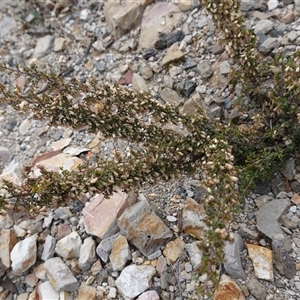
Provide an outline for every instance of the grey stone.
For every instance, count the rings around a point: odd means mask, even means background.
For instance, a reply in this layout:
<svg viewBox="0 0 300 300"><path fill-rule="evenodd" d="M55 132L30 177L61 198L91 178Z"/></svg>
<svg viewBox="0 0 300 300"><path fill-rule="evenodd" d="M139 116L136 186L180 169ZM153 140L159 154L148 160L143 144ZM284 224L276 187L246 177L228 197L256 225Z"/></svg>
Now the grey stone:
<svg viewBox="0 0 300 300"><path fill-rule="evenodd" d="M118 224L122 234L126 237L130 244L134 245L136 247L146 256L147 256L155 252L173 236L172 232L170 230L154 212L147 201L140 201L125 210L124 212L118 220Z"/></svg>
<svg viewBox="0 0 300 300"><path fill-rule="evenodd" d="M114 240L111 253L109 257L112 265L112 269L115 271L119 271L123 269L127 262L127 261L131 259L131 252L126 238L122 235L120 235Z"/></svg>
<svg viewBox="0 0 300 300"><path fill-rule="evenodd" d="M113 243L115 240L120 234L120 232L114 235L102 240L98 246L97 245L96 251L97 255L101 258L102 261L106 263L108 260L110 252L111 252Z"/></svg>
<svg viewBox="0 0 300 300"><path fill-rule="evenodd" d="M134 89L138 92L149 92L149 89L146 82L143 77L136 73L134 73L132 77L132 85Z"/></svg>
<svg viewBox="0 0 300 300"><path fill-rule="evenodd" d="M284 167L281 171L281 172L288 180L292 181L294 179L295 165L295 159L291 158L292 159L287 160Z"/></svg>
<svg viewBox="0 0 300 300"><path fill-rule="evenodd" d="M257 299L255 300L263 300L267 299L267 292L266 287L262 284L256 279L254 278L250 278L247 284L247 287L252 295Z"/></svg>
<svg viewBox="0 0 300 300"><path fill-rule="evenodd" d="M247 11L251 10L254 5L254 1L252 0L241 0L241 10L243 11Z"/></svg>
<svg viewBox="0 0 300 300"><path fill-rule="evenodd" d="M50 52L53 39L51 35L46 35L46 36L39 38L37 42L36 46L34 50L33 57L36 58L40 58L44 56Z"/></svg>
<svg viewBox="0 0 300 300"><path fill-rule="evenodd" d="M16 22L14 18L13 17L4 15L2 19L0 21L0 39L9 34L10 31L16 26Z"/></svg>
<svg viewBox="0 0 300 300"><path fill-rule="evenodd" d="M27 271L29 268L35 264L37 256L37 248L36 243L37 239L37 235L34 235L22 240L15 245L11 252L12 270L16 275L20 275Z"/></svg>
<svg viewBox="0 0 300 300"><path fill-rule="evenodd" d="M272 30L273 26L274 28L274 24L271 20L267 19L263 19L265 20L260 20L260 21L256 23L255 28L254 30L255 34L265 34Z"/></svg>
<svg viewBox="0 0 300 300"><path fill-rule="evenodd" d="M220 63L220 73L223 75L228 75L230 73L231 67L228 61L226 60Z"/></svg>
<svg viewBox="0 0 300 300"><path fill-rule="evenodd" d="M46 261L51 258L53 257L55 251L56 239L50 235L49 234L46 238L45 242L44 247L41 258L42 260Z"/></svg>
<svg viewBox="0 0 300 300"><path fill-rule="evenodd" d="M115 282L116 286L121 294L126 298L132 299L136 297L151 287L151 282L156 272L155 268L151 266L144 265L138 266L134 265L130 265L123 269L120 275Z"/></svg>
<svg viewBox="0 0 300 300"><path fill-rule="evenodd" d="M79 284L76 278L75 278L70 270L59 257L55 257L48 260L44 263L44 266L47 273L48 278L54 288L59 291L68 291L72 292L76 291L79 287Z"/></svg>
<svg viewBox="0 0 300 300"><path fill-rule="evenodd" d="M244 279L246 278L246 275L241 263L241 258L240 254L242 250L243 246L243 241L240 235L236 234L234 235L234 239L231 243L231 241L227 241L225 242L224 251L224 266L225 270L228 274L230 276L235 278Z"/></svg>
<svg viewBox="0 0 300 300"><path fill-rule="evenodd" d="M184 81L179 84L179 88L181 93L186 97L188 98L194 91L195 90L197 85L195 81L189 80L185 81Z"/></svg>
<svg viewBox="0 0 300 300"><path fill-rule="evenodd" d="M89 270L93 263L97 260L95 248L96 248L95 242L92 237L89 237L85 239L80 249L80 251L78 263L79 266L82 271L86 271Z"/></svg>
<svg viewBox="0 0 300 300"><path fill-rule="evenodd" d="M266 203L260 207L256 214L257 224L257 226L258 230L270 238L273 239L273 235L278 234L282 234L282 229L281 229L278 221L281 216L288 211L288 210L290 206L291 205L289 200L285 199L274 199L271 201Z"/></svg>
<svg viewBox="0 0 300 300"><path fill-rule="evenodd" d="M278 234L273 236L272 244L272 248L274 257L274 262L275 267L279 274L280 274L289 279L295 278L294 277L296 273L296 263L294 259L284 248L284 242L285 238L283 234Z"/></svg>
<svg viewBox="0 0 300 300"><path fill-rule="evenodd" d="M162 99L165 103L169 103L177 106L178 105L183 102L183 98L178 95L177 92L170 88L166 87L160 93L160 95Z"/></svg>
<svg viewBox="0 0 300 300"><path fill-rule="evenodd" d="M12 159L12 155L9 149L5 147L1 147L0 145L0 163L1 163L5 166L9 164L9 163Z"/></svg>
<svg viewBox="0 0 300 300"><path fill-rule="evenodd" d="M63 220L65 220L69 219L72 215L72 214L69 208L65 207L60 207L58 208L54 211L54 212L57 217Z"/></svg>
<svg viewBox="0 0 300 300"><path fill-rule="evenodd" d="M213 72L212 66L210 64L208 60L204 60L202 61L197 65L197 69L199 73L202 77L206 79L212 76Z"/></svg>
<svg viewBox="0 0 300 300"><path fill-rule="evenodd" d="M256 231L255 231L243 226L241 226L238 231L239 234L244 238L251 240L255 240L259 237L259 233Z"/></svg>
<svg viewBox="0 0 300 300"><path fill-rule="evenodd" d="M147 66L146 66L142 68L141 68L140 72L142 77L146 80L151 79L153 75L153 72L151 68Z"/></svg>
<svg viewBox="0 0 300 300"><path fill-rule="evenodd" d="M261 52L264 54L267 54L279 46L280 44L279 40L277 38L269 37L260 45L259 50Z"/></svg>
<svg viewBox="0 0 300 300"><path fill-rule="evenodd" d="M201 243L197 242L193 242L185 245L185 249L186 249L189 255L191 263L192 263L194 271L195 271L200 267L202 260L203 254L199 247Z"/></svg>

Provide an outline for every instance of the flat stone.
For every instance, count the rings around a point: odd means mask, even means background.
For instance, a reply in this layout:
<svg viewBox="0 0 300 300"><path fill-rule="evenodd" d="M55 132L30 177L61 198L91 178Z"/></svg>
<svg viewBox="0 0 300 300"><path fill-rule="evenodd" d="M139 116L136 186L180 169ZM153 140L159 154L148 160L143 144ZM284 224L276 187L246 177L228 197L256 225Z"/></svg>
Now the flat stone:
<svg viewBox="0 0 300 300"><path fill-rule="evenodd" d="M41 300L47 300L49 299L54 300L58 300L60 299L60 295L58 291L54 289L49 280L45 282L39 283L37 287L37 291L38 299Z"/></svg>
<svg viewBox="0 0 300 300"><path fill-rule="evenodd" d="M189 255L190 260L192 264L194 271L196 271L201 265L202 260L203 256L203 252L200 250L199 245L200 247L200 242L194 242L185 245L185 249L186 249Z"/></svg>
<svg viewBox="0 0 300 300"><path fill-rule="evenodd" d="M132 85L134 89L138 92L149 92L149 89L146 82L143 77L136 73L133 73L132 80Z"/></svg>
<svg viewBox="0 0 300 300"><path fill-rule="evenodd" d="M298 206L300 205L300 195L296 193L294 193L291 199L292 202Z"/></svg>
<svg viewBox="0 0 300 300"><path fill-rule="evenodd" d="M82 283L81 284L78 293L77 300L95 300L96 298L97 291L95 287L88 285L87 286L84 282Z"/></svg>
<svg viewBox="0 0 300 300"><path fill-rule="evenodd" d="M41 259L45 261L53 257L55 251L56 239L50 235L49 234L46 238L42 254Z"/></svg>
<svg viewBox="0 0 300 300"><path fill-rule="evenodd" d="M92 237L89 237L85 239L80 249L79 259L78 262L79 266L82 271L86 271L90 269L91 265L97 260L95 248L96 248L96 246L95 242Z"/></svg>
<svg viewBox="0 0 300 300"><path fill-rule="evenodd" d="M268 10L270 11L276 9L279 3L278 0L269 0L267 6L268 4Z"/></svg>
<svg viewBox="0 0 300 300"><path fill-rule="evenodd" d="M163 99L165 103L170 103L177 106L178 105L183 102L183 98L179 96L177 92L170 88L166 87L160 93L160 97Z"/></svg>
<svg viewBox="0 0 300 300"><path fill-rule="evenodd" d="M163 252L164 256L170 261L168 262L174 263L178 258L182 252L185 246L185 242L178 238L168 243L167 244Z"/></svg>
<svg viewBox="0 0 300 300"><path fill-rule="evenodd" d="M55 252L59 255L66 259L73 258L78 258L80 253L80 249L82 245L82 242L80 237L78 233L74 231L65 237L58 241L55 248Z"/></svg>
<svg viewBox="0 0 300 300"><path fill-rule="evenodd" d="M180 50L179 45L178 43L174 43L167 51L165 56L163 57L162 61L162 65L166 65L172 62L178 61L184 57L184 53Z"/></svg>
<svg viewBox="0 0 300 300"><path fill-rule="evenodd" d="M183 32L184 31L176 30L169 34L161 34L159 39L155 42L154 47L158 50L162 50L168 48L175 43L182 41L184 39L185 35ZM183 50L181 47L181 42L180 45L179 49Z"/></svg>
<svg viewBox="0 0 300 300"><path fill-rule="evenodd" d="M139 266L135 265L129 265L123 269L120 275L115 282L116 286L121 294L126 298L132 299L136 297L151 287L151 282L156 272L155 268L151 266L147 265L143 265Z"/></svg>
<svg viewBox="0 0 300 300"><path fill-rule="evenodd" d="M55 210L54 212L57 217L62 220L66 220L70 218L72 215L72 214L69 208L67 207L60 207L56 209Z"/></svg>
<svg viewBox="0 0 300 300"><path fill-rule="evenodd" d="M187 198L185 202L184 207L182 213L182 228L185 233L190 235L200 240L201 239L203 235L203 231L206 229L206 225L204 220L206 216L205 212L202 206L195 201L195 200L191 198Z"/></svg>
<svg viewBox="0 0 300 300"><path fill-rule="evenodd" d="M0 163L1 161L4 166L5 166L9 164L9 163L12 159L12 155L9 149L5 147L0 146Z"/></svg>
<svg viewBox="0 0 300 300"><path fill-rule="evenodd" d="M0 39L9 34L9 33L16 25L17 24L14 18L10 16L4 15L3 15L0 21Z"/></svg>
<svg viewBox="0 0 300 300"><path fill-rule="evenodd" d="M256 277L260 279L263 279L268 280L273 282L274 278L273 273L273 261L272 250L271 250L267 248L252 244L246 244L248 251L249 256L253 263L254 268Z"/></svg>
<svg viewBox="0 0 300 300"><path fill-rule="evenodd" d="M72 230L69 224L63 223L64 224L59 224L57 228L57 232L55 236L58 239L56 240L60 240L68 235L72 232Z"/></svg>
<svg viewBox="0 0 300 300"><path fill-rule="evenodd" d="M144 12L142 21L141 26L141 31L139 37L139 48L153 48L154 44L158 38L158 32L165 33L170 32L172 28L176 28L176 25L180 23L181 19L184 15L180 10L178 6L171 3L163 2L156 2L155 4L147 6Z"/></svg>
<svg viewBox="0 0 300 300"><path fill-rule="evenodd" d="M241 262L241 258L240 254L243 249L243 241L240 235L236 234L234 236L234 240L232 241L227 241L225 242L224 251L224 267L227 274L232 277L240 279L245 279L246 275Z"/></svg>
<svg viewBox="0 0 300 300"><path fill-rule="evenodd" d="M117 192L113 193L109 198L105 198L102 194L95 196L89 204L83 209L84 217L83 216L86 233L100 237L102 240L114 234L119 230L117 220L121 215L127 207L131 206L136 200L136 195L132 192L128 194L121 191L122 190L117 190Z"/></svg>
<svg viewBox="0 0 300 300"><path fill-rule="evenodd" d="M122 235L119 235L114 241L112 245L112 249L111 253L109 257L110 261L111 262L113 271L119 271L123 269L127 262L127 261L131 259L131 252L126 238Z"/></svg>
<svg viewBox="0 0 300 300"><path fill-rule="evenodd" d="M279 40L277 38L269 37L260 45L259 50L261 52L264 54L267 54L279 46L280 44Z"/></svg>
<svg viewBox="0 0 300 300"><path fill-rule="evenodd" d="M137 1L125 0L121 2L116 1L112 0L108 0L110 1L105 2L104 6L103 11L106 21L111 33L118 39L119 38L133 29L140 25L146 5L145 1Z"/></svg>
<svg viewBox="0 0 300 300"><path fill-rule="evenodd" d="M8 269L11 265L10 254L17 241L17 238L14 230L6 229L1 229L0 232L0 259L2 263L3 267L0 269Z"/></svg>
<svg viewBox="0 0 300 300"><path fill-rule="evenodd" d="M188 80L181 82L178 86L180 90L181 94L183 94L187 99L193 93L196 88L197 85L195 81L191 80Z"/></svg>
<svg viewBox="0 0 300 300"><path fill-rule="evenodd" d="M145 200L139 202L125 210L125 211L122 215L118 220L118 224L120 228L121 232L127 239L130 243L140 250L143 255L147 256L152 254L155 252L173 236L172 232L153 211L148 202Z"/></svg>
<svg viewBox="0 0 300 300"><path fill-rule="evenodd" d="M25 272L32 266L35 264L37 256L37 247L36 243L37 239L37 235L33 235L15 244L15 245L11 252L12 270L17 276L21 275Z"/></svg>
<svg viewBox="0 0 300 300"><path fill-rule="evenodd" d="M48 260L44 263L44 266L47 273L48 278L54 288L59 291L68 291L73 292L77 290L79 286L77 279L75 278L70 270L59 257L55 257Z"/></svg>
<svg viewBox="0 0 300 300"><path fill-rule="evenodd" d="M41 174L41 172L38 166L44 167L47 171L49 171L61 173L61 168L64 170L71 171L76 169L79 165L83 163L83 161L79 158L70 156L69 154L64 153L60 153L58 154L53 156L47 159L43 160L40 161L35 164L33 168L33 175L38 178Z"/></svg>
<svg viewBox="0 0 300 300"><path fill-rule="evenodd" d="M179 7L181 11L186 11L190 10L193 6L194 2L193 0L178 0L178 7Z"/></svg>
<svg viewBox="0 0 300 300"><path fill-rule="evenodd" d="M111 252L113 243L117 237L121 234L119 233L116 234L107 238L103 239L97 247L96 250L97 255L101 258L102 261L106 263L108 260L110 252Z"/></svg>
<svg viewBox="0 0 300 300"><path fill-rule="evenodd" d="M65 50L68 44L70 44L71 40L70 40L66 38L60 37L58 37L54 39L53 50L55 52L57 52Z"/></svg>
<svg viewBox="0 0 300 300"><path fill-rule="evenodd" d="M220 63L220 73L223 75L228 75L230 73L231 67L228 61L226 60Z"/></svg>
<svg viewBox="0 0 300 300"><path fill-rule="evenodd" d="M248 280L247 287L252 295L258 300L263 300L267 299L267 293L266 286L261 283L256 279L255 278L251 278Z"/></svg>
<svg viewBox="0 0 300 300"><path fill-rule="evenodd" d="M159 275L162 276L162 275L165 271L167 266L167 261L164 256L160 256L157 260L156 269Z"/></svg>
<svg viewBox="0 0 300 300"><path fill-rule="evenodd" d="M246 300L246 299L242 291L236 283L228 276L224 274L222 274L218 287L213 296L213 300Z"/></svg>
<svg viewBox="0 0 300 300"><path fill-rule="evenodd" d="M279 274L289 279L293 279L296 273L296 262L294 258L284 249L284 243L285 239L284 235L280 234L279 235L275 235L273 240L272 243L272 248L274 255L274 265Z"/></svg>
<svg viewBox="0 0 300 300"><path fill-rule="evenodd" d="M138 300L160 300L160 298L157 292L158 291L152 290L151 291L147 291L141 294L137 299Z"/></svg>
<svg viewBox="0 0 300 300"><path fill-rule="evenodd" d="M34 50L33 57L38 59L44 56L50 52L51 50L52 43L53 39L51 35L47 35L43 37L42 37L37 40L37 43Z"/></svg>
<svg viewBox="0 0 300 300"><path fill-rule="evenodd" d="M271 20L267 19L266 19L258 21L255 25L255 29L254 30L255 34L266 34L273 29L274 25L274 24Z"/></svg>
<svg viewBox="0 0 300 300"><path fill-rule="evenodd" d="M73 138L64 138L66 139L61 139L57 141L52 142L51 144L51 148L53 151L62 150L67 147L71 143L72 139Z"/></svg>
<svg viewBox="0 0 300 300"><path fill-rule="evenodd" d="M281 216L285 213L287 212L290 207L290 201L286 199L274 199L271 201L266 203L260 207L256 214L257 226L258 230L267 236L271 239L273 238L273 235L278 234L283 234L282 230L278 221Z"/></svg>

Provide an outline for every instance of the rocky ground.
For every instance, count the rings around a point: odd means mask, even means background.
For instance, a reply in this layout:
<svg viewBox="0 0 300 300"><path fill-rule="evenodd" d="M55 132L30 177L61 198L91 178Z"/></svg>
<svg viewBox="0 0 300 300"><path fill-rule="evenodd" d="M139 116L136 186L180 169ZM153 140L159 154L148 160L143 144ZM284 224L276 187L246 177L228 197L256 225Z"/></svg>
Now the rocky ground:
<svg viewBox="0 0 300 300"><path fill-rule="evenodd" d="M69 207L62 207L33 219L4 215L0 216L0 299L202 299L196 291L207 275L196 272L203 255L196 245L203 226L203 212L200 205L203 192L199 179L182 177L180 181L150 187L145 185L136 196L118 191L109 202L100 195L87 195L86 203L71 202ZM0 60L12 68L16 63L29 65L33 63L47 71L54 70L66 79L74 76L85 82L94 77L101 82L118 82L136 90L149 91L158 102L180 105L183 112L188 112L193 102L200 103L211 117L221 117L224 121L241 116L231 107L239 93L230 91L228 74L234 63L226 50L218 44L218 38L210 15L193 0L161 1L147 1L147 6L135 1L107 1L61 0L17 1L0 1ZM234 243L225 245L226 262L221 270L223 286L229 287L224 298L219 295L215 299L277 299L300 300L300 170L298 159L291 158L284 169L274 177L270 183L263 183L246 200L246 206L232 225ZM28 165L37 176L38 172L32 161L54 170L59 167L74 168L88 156L99 153L109 156L117 146L126 150L128 144L111 140L101 141L99 137L69 128L51 128L44 122L33 121L30 114L16 112L11 106L3 104L0 108L0 146L1 176L18 184L22 181L22 170ZM300 48L300 0L267 1L242 0L242 7L247 27L253 28L259 39L259 51L270 56L281 48L287 56ZM13 81L11 76L1 73L0 82L10 85ZM21 77L19 85L25 84Z"/></svg>

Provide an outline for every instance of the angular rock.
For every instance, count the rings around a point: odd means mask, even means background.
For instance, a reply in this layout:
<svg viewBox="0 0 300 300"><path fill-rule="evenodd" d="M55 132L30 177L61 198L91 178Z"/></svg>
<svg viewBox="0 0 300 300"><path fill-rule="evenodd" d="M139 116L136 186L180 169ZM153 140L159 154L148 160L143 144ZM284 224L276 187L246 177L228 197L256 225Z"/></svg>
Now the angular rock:
<svg viewBox="0 0 300 300"><path fill-rule="evenodd" d="M221 279L219 283L219 285L213 296L213 300L246 300L246 299L242 291L236 283L228 276L224 274L222 274Z"/></svg>
<svg viewBox="0 0 300 300"><path fill-rule="evenodd" d="M168 48L175 43L183 40L185 35L182 31L177 30L169 34L162 34L158 40L156 41L154 45L155 49L160 50L162 50Z"/></svg>
<svg viewBox="0 0 300 300"><path fill-rule="evenodd" d="M263 300L267 299L267 293L265 285L261 284L258 280L254 278L250 278L247 284L247 287L252 295L258 300Z"/></svg>
<svg viewBox="0 0 300 300"><path fill-rule="evenodd" d="M273 199L273 200L262 205L256 214L257 226L258 230L267 236L271 239L273 238L273 235L277 234L281 234L283 233L278 221L281 216L285 213L287 212L290 207L290 201L286 199Z"/></svg>
<svg viewBox="0 0 300 300"><path fill-rule="evenodd" d="M167 266L167 262L164 256L160 256L157 260L156 269L159 275L162 276L163 272L164 273Z"/></svg>
<svg viewBox="0 0 300 300"><path fill-rule="evenodd" d="M167 87L163 89L160 94L161 98L163 99L165 103L170 103L177 106L178 105L183 102L183 100L177 93L177 92L170 88Z"/></svg>
<svg viewBox="0 0 300 300"><path fill-rule="evenodd" d="M253 263L254 268L256 277L260 279L263 279L268 280L273 282L274 278L273 271L273 263L272 250L271 250L267 248L256 245L250 244L246 244L248 251L249 256Z"/></svg>
<svg viewBox="0 0 300 300"><path fill-rule="evenodd" d="M69 219L72 215L72 214L69 208L67 207L60 207L58 208L57 208L54 212L56 216L60 219L65 220Z"/></svg>
<svg viewBox="0 0 300 300"><path fill-rule="evenodd" d="M38 285L37 290L38 299L41 300L49 300L47 299L55 300L59 300L60 298L59 292L53 288L53 287L50 282L51 281L45 281L47 282L43 282Z"/></svg>
<svg viewBox="0 0 300 300"><path fill-rule="evenodd" d="M138 92L149 92L149 89L146 82L143 77L136 73L134 73L132 77L132 85L134 89Z"/></svg>
<svg viewBox="0 0 300 300"><path fill-rule="evenodd" d="M69 154L64 153L60 153L58 154L53 156L47 159L43 160L40 161L35 164L33 170L33 175L38 178L41 174L41 172L38 166L44 167L46 170L61 173L61 169L71 171L76 169L79 165L83 163L83 161L79 158L70 156Z"/></svg>
<svg viewBox="0 0 300 300"><path fill-rule="evenodd" d="M121 2L112 0L110 0L105 3L103 11L106 21L111 33L118 39L119 38L133 29L140 25L146 5L145 1L137 1L125 0Z"/></svg>
<svg viewBox="0 0 300 300"><path fill-rule="evenodd" d="M94 235L104 239L115 234L119 230L117 222L117 218L119 218L126 208L132 205L136 200L136 195L132 192L128 194L121 191L122 190L117 190L117 192L113 193L109 198L105 198L103 194L95 196L89 204L84 208L83 213L85 214L83 218L84 220L85 229L88 234Z"/></svg>
<svg viewBox="0 0 300 300"><path fill-rule="evenodd" d="M226 60L220 63L220 73L223 75L228 75L230 73L231 67L228 61Z"/></svg>
<svg viewBox="0 0 300 300"><path fill-rule="evenodd" d="M260 45L259 50L261 52L264 54L267 54L279 46L280 44L279 40L277 38L269 37Z"/></svg>
<svg viewBox="0 0 300 300"><path fill-rule="evenodd" d="M16 185L21 185L22 183L22 177L21 169L19 163L16 163L12 165L11 164L4 168L0 176L0 187L2 184L2 180L10 181L11 182Z"/></svg>
<svg viewBox="0 0 300 300"><path fill-rule="evenodd" d="M154 46L154 44L158 37L158 32L166 33L177 27L176 25L181 21L181 19L184 15L180 10L177 5L165 2L156 2L156 3L147 7L144 12L141 26L141 30L139 38L139 48L150 48Z"/></svg>
<svg viewBox="0 0 300 300"><path fill-rule="evenodd" d="M168 243L167 244L163 252L164 256L172 263L174 263L178 258L182 252L185 246L185 242L178 238Z"/></svg>
<svg viewBox="0 0 300 300"><path fill-rule="evenodd" d="M57 232L55 236L57 240L60 240L68 235L72 232L72 230L70 226L71 225L69 225L65 223L61 224L59 224L57 228Z"/></svg>
<svg viewBox="0 0 300 300"><path fill-rule="evenodd" d="M46 238L45 242L44 247L41 258L42 260L46 261L51 258L53 257L55 251L56 239L50 235L49 234Z"/></svg>
<svg viewBox="0 0 300 300"><path fill-rule="evenodd" d="M270 31L271 31L274 26L274 24L271 20L267 19L263 20L261 20L256 23L254 31L256 35L261 34L266 34Z"/></svg>
<svg viewBox="0 0 300 300"><path fill-rule="evenodd" d="M206 216L205 212L202 206L197 203L196 201L191 198L187 198L185 202L184 207L182 213L182 228L185 233L190 235L198 239L201 239L203 232L206 228L206 224L205 224L204 220Z"/></svg>
<svg viewBox="0 0 300 300"><path fill-rule="evenodd" d="M120 293L126 298L132 299L136 297L151 287L151 282L156 272L155 268L151 266L143 265L139 266L135 265L129 265L123 269L120 275L115 282L116 285Z"/></svg>
<svg viewBox="0 0 300 300"><path fill-rule="evenodd" d="M44 266L47 273L48 278L54 288L59 291L68 291L73 292L77 290L79 285L77 279L75 278L70 270L59 257L55 257L48 260L44 263Z"/></svg>
<svg viewBox="0 0 300 300"><path fill-rule="evenodd" d="M243 11L247 11L251 10L254 5L254 1L252 0L241 0L241 10Z"/></svg>
<svg viewBox="0 0 300 300"><path fill-rule="evenodd" d="M97 291L95 287L87 285L83 282L80 286L76 300L95 300L96 298L96 293Z"/></svg>
<svg viewBox="0 0 300 300"><path fill-rule="evenodd" d="M10 254L17 241L17 238L14 230L5 229L1 229L0 234L0 260L2 264L1 270L4 271L10 267L11 265Z"/></svg>
<svg viewBox="0 0 300 300"><path fill-rule="evenodd" d="M166 65L172 62L178 61L184 57L184 53L180 50L178 43L174 43L167 51L165 56L163 57L162 61L162 65Z"/></svg>
<svg viewBox="0 0 300 300"><path fill-rule="evenodd" d="M193 93L196 88L197 84L192 80L188 80L181 82L178 86L181 92L187 99Z"/></svg>
<svg viewBox="0 0 300 300"><path fill-rule="evenodd" d="M53 39L51 35L46 35L46 36L39 38L35 47L33 55L34 58L40 58L44 56L50 52Z"/></svg>
<svg viewBox="0 0 300 300"><path fill-rule="evenodd" d="M73 258L78 258L80 253L80 249L82 245L82 242L80 237L78 233L74 231L65 237L58 241L55 248L55 252L59 255L66 259Z"/></svg>
<svg viewBox="0 0 300 300"><path fill-rule="evenodd" d="M71 40L61 37L57 37L57 39L56 37L54 41L53 50L54 52L58 52L66 49L67 45L69 44Z"/></svg>
<svg viewBox="0 0 300 300"><path fill-rule="evenodd" d="M37 248L36 243L37 239L37 235L33 235L17 243L14 247L11 252L12 269L15 274L17 275L21 275L29 269L29 268L35 264L37 256Z"/></svg>
<svg viewBox="0 0 300 300"><path fill-rule="evenodd" d="M109 257L110 260L112 265L112 269L115 271L119 271L123 269L127 262L127 261L131 259L131 252L126 238L122 235L119 235L114 241L112 245L112 249L111 254Z"/></svg>
<svg viewBox="0 0 300 300"><path fill-rule="evenodd" d="M146 201L141 201L130 207L126 210L118 220L118 224L121 230L121 234L123 234L131 244L138 248L145 256L152 254L158 250L165 243L171 238L173 234L170 230L162 221L153 211L148 202Z"/></svg>
<svg viewBox="0 0 300 300"><path fill-rule="evenodd" d="M213 72L212 66L210 64L208 60L204 60L202 61L197 65L197 69L200 75L205 79L206 79L212 76Z"/></svg>
<svg viewBox="0 0 300 300"><path fill-rule="evenodd" d="M300 205L300 195L296 193L294 193L291 199L292 202L298 206Z"/></svg>
<svg viewBox="0 0 300 300"><path fill-rule="evenodd" d="M186 11L190 10L193 6L194 2L193 0L178 0L178 7L179 7L181 11Z"/></svg>
<svg viewBox="0 0 300 300"><path fill-rule="evenodd" d="M279 274L280 274L289 279L293 279L296 273L296 263L294 259L284 248L284 243L285 239L284 235L280 234L278 235L274 235L274 237L272 243L272 248L274 255L274 261L275 261L274 265Z"/></svg>
<svg viewBox="0 0 300 300"><path fill-rule="evenodd" d="M102 261L106 263L108 260L110 252L111 252L113 243L117 237L121 234L119 233L102 240L98 246L97 245L96 251L97 255L101 258Z"/></svg>
<svg viewBox="0 0 300 300"><path fill-rule="evenodd" d="M97 260L95 248L96 248L95 242L92 237L89 237L85 239L80 249L79 259L78 262L79 266L82 271L86 271L90 269L91 265Z"/></svg>
<svg viewBox="0 0 300 300"><path fill-rule="evenodd" d="M10 16L4 14L0 21L0 39L1 39L8 34L11 30L12 29L16 26L16 22L14 18Z"/></svg>
<svg viewBox="0 0 300 300"><path fill-rule="evenodd" d="M158 291L152 290L151 291L147 291L141 294L137 299L138 300L160 300L160 298L157 292Z"/></svg>
<svg viewBox="0 0 300 300"><path fill-rule="evenodd" d="M243 249L243 241L240 235L236 234L234 235L234 239L231 243L231 241L227 241L225 242L224 251L224 267L227 274L232 277L240 279L245 279L246 275L241 263L241 258L240 254Z"/></svg>
<svg viewBox="0 0 300 300"><path fill-rule="evenodd" d="M196 271L200 266L202 261L203 253L200 249L199 246L200 246L200 242L194 242L185 245L185 249L186 249L189 255L191 263L192 263L194 271Z"/></svg>

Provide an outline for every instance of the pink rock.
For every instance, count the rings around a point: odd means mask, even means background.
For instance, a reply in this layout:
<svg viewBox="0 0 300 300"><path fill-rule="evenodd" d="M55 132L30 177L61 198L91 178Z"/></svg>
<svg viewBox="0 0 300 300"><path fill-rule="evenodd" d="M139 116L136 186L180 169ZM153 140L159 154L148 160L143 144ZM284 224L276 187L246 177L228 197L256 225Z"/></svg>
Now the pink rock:
<svg viewBox="0 0 300 300"><path fill-rule="evenodd" d="M113 193L109 198L105 198L104 195L100 194L93 198L92 202L88 204L83 211L84 215L84 219L85 229L88 234L94 235L104 239L114 234L118 231L117 219L119 218L126 208L132 205L136 200L136 196L133 192L129 194L125 193L118 189L117 192Z"/></svg>
<svg viewBox="0 0 300 300"><path fill-rule="evenodd" d="M59 224L58 226L58 230L56 236L57 240L59 240L63 238L72 232L72 231L69 225L67 224Z"/></svg>
<svg viewBox="0 0 300 300"><path fill-rule="evenodd" d="M158 32L162 32L166 33L176 26L184 16L184 15L176 5L170 3L164 2L158 2L151 5L146 8L143 17L141 28L139 43L139 48L149 48L153 47L155 42L158 38Z"/></svg>
<svg viewBox="0 0 300 300"><path fill-rule="evenodd" d="M2 263L6 269L10 267L11 265L10 257L10 253L17 241L17 238L14 230L4 229L3 228L0 232L0 259L2 262Z"/></svg>
<svg viewBox="0 0 300 300"><path fill-rule="evenodd" d="M156 291L147 291L143 293L136 299L139 300L158 300L160 299L159 296Z"/></svg>
<svg viewBox="0 0 300 300"><path fill-rule="evenodd" d="M119 83L121 85L127 85L132 83L133 74L131 70L129 70L120 78Z"/></svg>

